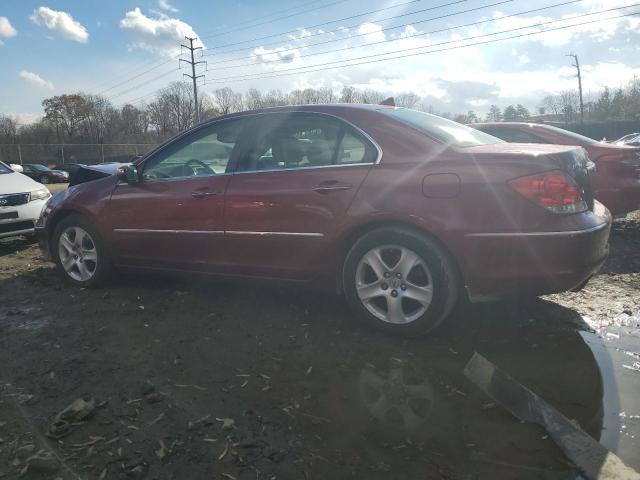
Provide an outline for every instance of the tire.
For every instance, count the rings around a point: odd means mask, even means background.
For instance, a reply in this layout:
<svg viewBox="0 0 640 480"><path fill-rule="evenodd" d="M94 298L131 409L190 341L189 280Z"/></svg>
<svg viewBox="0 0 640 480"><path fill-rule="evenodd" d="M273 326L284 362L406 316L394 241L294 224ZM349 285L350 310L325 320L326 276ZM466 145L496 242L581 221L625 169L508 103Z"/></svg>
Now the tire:
<svg viewBox="0 0 640 480"><path fill-rule="evenodd" d="M50 183L49 178L47 176L43 176L39 178L40 183L45 184L45 185Z"/></svg>
<svg viewBox="0 0 640 480"><path fill-rule="evenodd" d="M72 284L83 287L95 287L105 284L112 278L113 272L112 264L101 237L95 227L82 215L74 214L65 218L56 226L52 239L52 253L57 266L64 276L66 280Z"/></svg>
<svg viewBox="0 0 640 480"><path fill-rule="evenodd" d="M355 242L346 257L343 268L343 286L347 302L356 315L367 324L389 333L410 336L423 335L439 326L457 303L459 292L459 281L456 269L448 254L433 240L427 236L405 228L383 227L367 233Z"/></svg>

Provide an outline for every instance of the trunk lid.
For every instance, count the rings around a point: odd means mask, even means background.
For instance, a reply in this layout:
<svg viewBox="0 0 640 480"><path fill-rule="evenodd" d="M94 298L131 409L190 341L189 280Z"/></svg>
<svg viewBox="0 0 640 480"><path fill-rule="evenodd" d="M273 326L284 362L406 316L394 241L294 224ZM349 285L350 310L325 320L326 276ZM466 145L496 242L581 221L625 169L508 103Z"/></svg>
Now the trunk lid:
<svg viewBox="0 0 640 480"><path fill-rule="evenodd" d="M511 158L521 156L523 161L532 162L537 157L543 156L547 159L551 159L558 168L568 173L574 180L580 189L582 195L590 210L593 210L594 202L594 196L590 177L596 171L596 166L589 158L587 151L582 147L558 145L503 143L497 144L465 148L463 151L478 155L499 155Z"/></svg>

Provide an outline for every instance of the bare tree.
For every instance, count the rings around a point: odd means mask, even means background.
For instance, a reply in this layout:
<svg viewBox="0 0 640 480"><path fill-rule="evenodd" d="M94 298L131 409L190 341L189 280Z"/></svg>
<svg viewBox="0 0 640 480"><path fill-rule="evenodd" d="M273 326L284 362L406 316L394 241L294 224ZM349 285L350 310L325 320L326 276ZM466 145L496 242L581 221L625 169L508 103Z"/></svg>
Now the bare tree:
<svg viewBox="0 0 640 480"><path fill-rule="evenodd" d="M421 98L416 94L412 92L406 92L395 96L395 102L396 106L400 107L409 108L413 108L420 102Z"/></svg>
<svg viewBox="0 0 640 480"><path fill-rule="evenodd" d="M228 87L224 87L224 88L213 90L213 97L215 106L219 113L223 115L237 111L242 108L242 103L241 96Z"/></svg>

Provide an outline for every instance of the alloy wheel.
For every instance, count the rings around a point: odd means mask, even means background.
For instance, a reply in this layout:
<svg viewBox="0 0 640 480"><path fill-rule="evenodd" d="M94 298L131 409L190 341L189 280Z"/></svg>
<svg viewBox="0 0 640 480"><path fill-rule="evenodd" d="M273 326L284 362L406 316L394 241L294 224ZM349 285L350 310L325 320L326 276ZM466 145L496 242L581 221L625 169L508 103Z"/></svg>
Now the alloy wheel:
<svg viewBox="0 0 640 480"><path fill-rule="evenodd" d="M425 313L431 304L433 296L433 282L431 272L422 258L409 248L397 245L384 245L369 250L361 259L356 270L356 288L357 294L364 307L377 318L385 322L395 324L406 324L415 321Z"/></svg>
<svg viewBox="0 0 640 480"><path fill-rule="evenodd" d="M60 236L58 243L58 251L61 264L67 274L74 280L83 282L92 278L96 272L98 261L98 256L95 242L88 232L81 228L76 226L72 226L65 229Z"/></svg>

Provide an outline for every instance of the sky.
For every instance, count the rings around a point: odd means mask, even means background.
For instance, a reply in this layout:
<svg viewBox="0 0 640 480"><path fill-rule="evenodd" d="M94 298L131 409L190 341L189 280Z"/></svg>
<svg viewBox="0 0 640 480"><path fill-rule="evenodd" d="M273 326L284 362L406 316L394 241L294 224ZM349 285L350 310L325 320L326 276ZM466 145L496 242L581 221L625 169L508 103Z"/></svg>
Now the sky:
<svg viewBox="0 0 640 480"><path fill-rule="evenodd" d="M152 101L154 91L190 72L179 59L185 35L196 39L198 66L200 89L206 93L226 86L242 93L252 87L265 91L327 87L337 92L345 85L380 90L393 95L412 90L437 112L486 112L492 103L503 107L520 102L534 111L544 96L578 86L568 53L578 54L581 63L585 96L593 95L605 86L618 89L640 73L640 15L619 17L640 11L640 4L630 0L413 0L244 0L238 1L188 0L0 0L0 113L15 115L25 124L42 114L41 100L57 94L79 92L101 94L117 105Z"/></svg>

